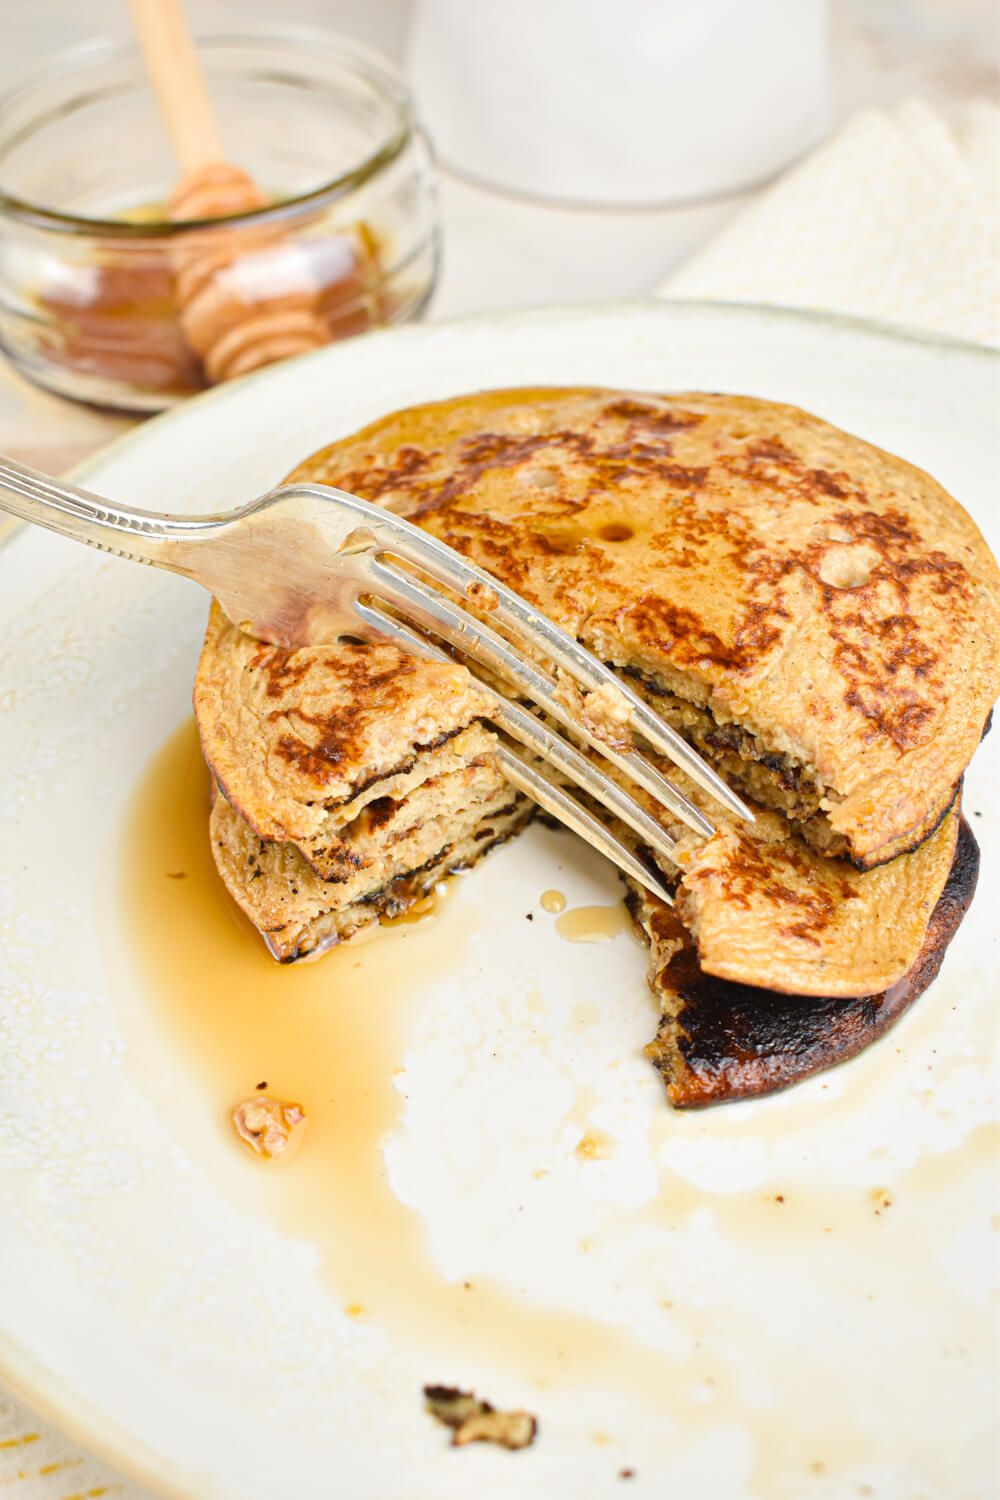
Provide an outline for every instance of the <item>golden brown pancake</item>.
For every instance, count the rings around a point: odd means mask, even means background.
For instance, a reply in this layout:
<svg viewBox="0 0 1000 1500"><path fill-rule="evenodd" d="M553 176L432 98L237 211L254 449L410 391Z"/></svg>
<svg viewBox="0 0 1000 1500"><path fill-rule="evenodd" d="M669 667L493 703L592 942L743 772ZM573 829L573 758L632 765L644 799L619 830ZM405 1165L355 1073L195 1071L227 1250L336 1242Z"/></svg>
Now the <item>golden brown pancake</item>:
<svg viewBox="0 0 1000 1500"><path fill-rule="evenodd" d="M419 757L422 771L430 756L476 725L489 699L461 665L439 663L383 645L349 642L292 650L264 644L239 631L213 603L196 678L194 704L204 753L219 786L261 837L303 843L307 853L330 836L332 823L351 819L367 801L414 784L414 760ZM455 746L450 754L432 763L455 762ZM473 744L473 754L483 749L481 736Z"/></svg>
<svg viewBox="0 0 1000 1500"><path fill-rule="evenodd" d="M936 827L972 754L1000 685L1000 573L979 532L961 506L924 472L793 407L731 395L637 395L611 391L538 389L490 392L414 408L387 417L305 461L292 477L338 485L414 520L510 584L643 687L652 702L744 791L794 820L809 844L869 868L917 844Z"/></svg>
<svg viewBox="0 0 1000 1500"><path fill-rule="evenodd" d="M345 642L291 651L261 643L237 630L213 604L196 679L194 702L203 751L220 793L212 813L213 854L228 889L282 962L306 957L421 899L443 875L470 865L525 822L531 809L503 778L494 760L495 734L480 721L488 698L463 667L419 658L390 646Z"/></svg>
<svg viewBox="0 0 1000 1500"><path fill-rule="evenodd" d="M313 957L381 919L399 916L428 895L442 878L471 867L489 851L525 826L534 809L497 776L492 789L472 793L468 782L476 773L471 766L447 787L428 783L428 790L436 796L437 816L425 822L409 800L399 808L374 856L349 882L324 881L293 844L262 840L222 795L215 798L210 823L213 853L219 873L234 899L261 933L274 957L283 963Z"/></svg>
<svg viewBox="0 0 1000 1500"><path fill-rule="evenodd" d="M825 998L871 994L899 982L916 962L924 942L927 926L953 862L959 819L957 799L932 835L915 848L884 864L862 872L847 861L819 854L803 842L782 815L756 805L752 827L713 810L717 833L707 841L677 827L675 910L694 945L704 974L779 992ZM705 795L676 775L689 798L708 811Z"/></svg>
<svg viewBox="0 0 1000 1500"><path fill-rule="evenodd" d="M616 824L617 837L657 870L673 897L673 915L686 932L704 974L776 992L823 999L866 995L900 982L920 956L929 920L952 867L960 818L957 796L933 833L916 848L868 871L811 849L782 815L751 802L754 823L747 824L716 804L680 770L653 756L654 764L670 775L674 785L715 823L715 834L707 840L661 810L661 819L675 841L673 861L658 860L625 825ZM632 788L637 799L651 814L657 811L647 792ZM611 768L611 776L625 785L623 774Z"/></svg>
<svg viewBox="0 0 1000 1500"><path fill-rule="evenodd" d="M960 835L956 788L985 722L1000 676L1000 575L971 520L927 475L793 408L736 397L544 390L489 393L398 413L307 460L291 478L336 484L407 515L532 599L626 677L750 799L758 817L751 827L726 816L670 766L667 772L717 823L708 842L676 825L675 910L635 893L632 902L655 959L651 981L664 1015L654 1057L677 1104L703 1102L776 1088L863 1047L928 983L963 910L955 882L971 897L969 834ZM227 887L283 962L308 956L419 900L445 872L467 866L525 824L533 811L500 776L487 697L464 669L357 642L289 652L245 638L213 608L194 695L204 750L220 791L211 815L214 857ZM730 1059L725 1038L739 1032L743 1053Z"/></svg>
<svg viewBox="0 0 1000 1500"><path fill-rule="evenodd" d="M406 891L415 902L440 876L440 865L463 868L526 821L528 809L500 774L493 757L496 731L479 716L490 703L464 668L400 654L391 646L340 645L289 652L252 640L213 607L196 681L195 702L204 753L221 792L212 820L215 859L232 894L283 962L308 955L387 912L403 910ZM867 873L815 851L797 837L787 819L758 805L754 824L746 826L713 804L684 774L661 763L683 793L716 821L716 835L707 842L664 814L678 860L662 869L707 973L803 995L866 994L899 981L919 955L928 920L950 868L957 822L954 812L919 848ZM657 811L645 793L632 788L651 812Z"/></svg>

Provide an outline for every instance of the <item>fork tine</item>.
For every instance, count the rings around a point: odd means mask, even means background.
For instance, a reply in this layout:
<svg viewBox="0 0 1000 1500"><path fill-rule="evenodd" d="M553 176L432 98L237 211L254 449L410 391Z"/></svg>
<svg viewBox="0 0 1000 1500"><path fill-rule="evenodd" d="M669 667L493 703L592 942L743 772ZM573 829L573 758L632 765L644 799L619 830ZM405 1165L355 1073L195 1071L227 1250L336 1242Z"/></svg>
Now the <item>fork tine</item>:
<svg viewBox="0 0 1000 1500"><path fill-rule="evenodd" d="M509 747L500 746L497 751L497 759L507 779L562 823L583 838L621 870L630 875L667 904L673 905L672 896L636 856L614 837L609 830L574 798L550 781Z"/></svg>
<svg viewBox="0 0 1000 1500"><path fill-rule="evenodd" d="M601 740L567 710L554 695L554 684L531 664L520 659L504 639L430 587L369 556L364 569L372 592L399 610L408 619L440 636L472 659L512 681L518 689L570 731L579 735L595 750L625 772L686 825L707 838L715 831L708 819L636 751L618 752ZM366 606L359 601L357 611L379 628L378 619L367 616Z"/></svg>
<svg viewBox="0 0 1000 1500"><path fill-rule="evenodd" d="M548 729L532 715L484 685L495 703L491 718L581 788L589 793L631 827L656 854L671 860L677 844L634 799L567 742ZM667 904L673 905L673 897L654 873L594 815L510 746L501 743L495 753L507 779L549 813ZM450 661L442 650L397 620L369 607L363 607L366 616L378 616L376 628L408 649L416 649L435 660Z"/></svg>
<svg viewBox="0 0 1000 1500"><path fill-rule="evenodd" d="M632 829L653 852L672 861L677 843L656 820L648 814L632 796L569 743L520 706L511 702L484 684L494 702L489 716L495 723L595 799ZM416 646L424 653L440 660L449 660L445 653L397 621L368 607L365 614L378 614L380 627L409 649Z"/></svg>
<svg viewBox="0 0 1000 1500"><path fill-rule="evenodd" d="M648 814L634 798L565 740L550 731L533 715L495 694L494 720L507 732L547 762L631 828L654 853L673 862L676 842L653 817Z"/></svg>
<svg viewBox="0 0 1000 1500"><path fill-rule="evenodd" d="M404 518L331 487L329 492L344 500L373 533L377 543L464 597L471 582L477 582L496 599L495 620L532 645L544 659L552 659L588 691L610 685L629 703L632 725L652 747L684 770L691 780L741 819L753 823L754 815L740 797L713 771L674 729L664 722L635 691L567 633L498 580Z"/></svg>

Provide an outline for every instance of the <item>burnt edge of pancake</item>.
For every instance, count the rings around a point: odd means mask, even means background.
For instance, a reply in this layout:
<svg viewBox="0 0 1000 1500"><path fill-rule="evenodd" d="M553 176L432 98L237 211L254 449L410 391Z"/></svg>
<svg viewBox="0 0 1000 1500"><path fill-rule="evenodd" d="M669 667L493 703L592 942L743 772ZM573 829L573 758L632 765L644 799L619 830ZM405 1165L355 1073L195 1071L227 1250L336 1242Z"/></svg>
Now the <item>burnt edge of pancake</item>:
<svg viewBox="0 0 1000 1500"><path fill-rule="evenodd" d="M980 862L978 843L964 817L960 822L955 853L948 879L932 914L920 954L905 977L882 993L848 999L829 999L785 994L743 985L703 974L686 933L682 945L651 980L677 998L673 1014L663 1014L655 1039L644 1049L665 1082L670 1103L679 1108L691 1108L770 1094L852 1058L887 1031L932 982L975 894ZM640 899L631 889L626 900L637 926Z"/></svg>

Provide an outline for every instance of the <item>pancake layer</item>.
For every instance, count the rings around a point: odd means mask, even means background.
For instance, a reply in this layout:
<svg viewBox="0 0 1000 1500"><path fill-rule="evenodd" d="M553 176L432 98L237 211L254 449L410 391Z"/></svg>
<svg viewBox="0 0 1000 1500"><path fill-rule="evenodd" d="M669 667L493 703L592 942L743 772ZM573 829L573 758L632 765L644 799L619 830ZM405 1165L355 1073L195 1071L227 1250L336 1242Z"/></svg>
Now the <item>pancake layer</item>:
<svg viewBox="0 0 1000 1500"><path fill-rule="evenodd" d="M687 393L670 396L591 390L537 389L487 392L395 413L308 459L291 477L335 484L405 515L464 553L530 599L608 662L641 681L669 718L744 791L795 821L811 846L869 868L919 843L937 825L977 744L1000 686L1000 573L980 534L961 506L924 472L794 407L744 397Z"/></svg>

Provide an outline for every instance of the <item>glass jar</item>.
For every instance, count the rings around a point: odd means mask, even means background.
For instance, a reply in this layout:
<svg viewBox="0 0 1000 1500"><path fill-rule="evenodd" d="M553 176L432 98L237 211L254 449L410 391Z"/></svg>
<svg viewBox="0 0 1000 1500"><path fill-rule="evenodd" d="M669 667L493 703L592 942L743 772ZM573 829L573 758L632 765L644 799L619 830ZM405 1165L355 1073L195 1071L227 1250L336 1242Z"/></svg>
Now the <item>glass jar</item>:
<svg viewBox="0 0 1000 1500"><path fill-rule="evenodd" d="M440 258L434 169L427 142L414 124L406 87L389 63L352 42L326 33L267 27L246 35L199 38L198 46L226 153L260 188L264 206L228 217L172 220L165 207L179 174L136 48L91 43L55 58L43 73L0 99L0 344L28 377L66 396L123 410L151 412L265 360L296 344L275 334L248 354L242 328L228 327L225 355L190 341L190 303L179 306L185 273L227 316L242 305L244 324L264 310L288 321L305 306L322 342L417 317L432 293Z"/></svg>

